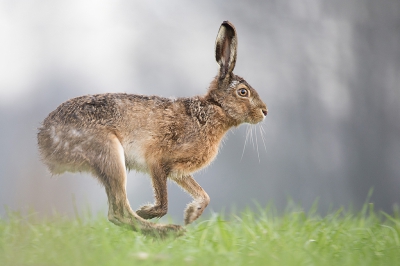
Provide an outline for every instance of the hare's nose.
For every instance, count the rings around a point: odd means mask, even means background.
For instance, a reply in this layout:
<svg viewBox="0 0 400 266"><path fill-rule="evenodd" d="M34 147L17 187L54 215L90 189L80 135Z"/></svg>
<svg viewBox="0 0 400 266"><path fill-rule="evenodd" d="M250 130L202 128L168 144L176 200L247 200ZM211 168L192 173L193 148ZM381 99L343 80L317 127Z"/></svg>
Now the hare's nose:
<svg viewBox="0 0 400 266"><path fill-rule="evenodd" d="M264 116L267 116L268 110L269 109L262 109L262 114L263 112Z"/></svg>

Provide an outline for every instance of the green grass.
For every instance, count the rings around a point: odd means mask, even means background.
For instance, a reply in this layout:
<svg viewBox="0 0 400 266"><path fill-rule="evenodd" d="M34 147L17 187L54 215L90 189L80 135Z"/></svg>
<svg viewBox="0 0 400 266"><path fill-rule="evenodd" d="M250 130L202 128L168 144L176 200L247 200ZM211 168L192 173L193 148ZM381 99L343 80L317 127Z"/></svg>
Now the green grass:
<svg viewBox="0 0 400 266"><path fill-rule="evenodd" d="M202 220L188 227L186 235L177 239L155 240L113 225L104 216L73 219L55 215L49 219L38 218L36 214L24 215L17 213L9 213L7 218L0 221L0 265L400 265L400 213L395 210L393 216L380 212L375 212L371 204L365 206L361 212L357 213L346 212L341 209L324 217L319 216L313 212L309 213L294 210L278 215L270 207L256 211L247 211L224 218L216 214Z"/></svg>

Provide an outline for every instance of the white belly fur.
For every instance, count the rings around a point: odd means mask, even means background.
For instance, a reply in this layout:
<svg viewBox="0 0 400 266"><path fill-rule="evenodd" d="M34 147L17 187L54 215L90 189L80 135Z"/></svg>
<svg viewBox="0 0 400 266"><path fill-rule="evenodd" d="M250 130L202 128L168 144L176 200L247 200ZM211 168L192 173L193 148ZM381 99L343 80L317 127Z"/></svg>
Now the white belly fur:
<svg viewBox="0 0 400 266"><path fill-rule="evenodd" d="M132 141L134 142L127 143L123 143L124 152L125 156L125 161L127 168L132 169L134 169L138 171L148 173L149 171L142 148L140 141Z"/></svg>

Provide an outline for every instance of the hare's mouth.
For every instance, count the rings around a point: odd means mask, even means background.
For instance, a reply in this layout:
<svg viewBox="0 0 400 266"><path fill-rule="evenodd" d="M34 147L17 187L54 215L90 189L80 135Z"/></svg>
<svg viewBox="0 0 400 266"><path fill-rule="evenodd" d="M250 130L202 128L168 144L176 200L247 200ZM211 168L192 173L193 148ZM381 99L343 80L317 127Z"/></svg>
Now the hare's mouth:
<svg viewBox="0 0 400 266"><path fill-rule="evenodd" d="M266 115L257 113L257 115L250 117L249 118L246 122L250 124L257 124L263 121L265 117L265 116Z"/></svg>

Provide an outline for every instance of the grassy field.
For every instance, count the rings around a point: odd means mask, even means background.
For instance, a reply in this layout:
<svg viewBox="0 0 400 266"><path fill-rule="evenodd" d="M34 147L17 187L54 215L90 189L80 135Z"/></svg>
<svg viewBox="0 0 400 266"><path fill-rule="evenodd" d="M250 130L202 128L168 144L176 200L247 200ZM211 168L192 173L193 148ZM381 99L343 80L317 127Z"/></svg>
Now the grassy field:
<svg viewBox="0 0 400 266"><path fill-rule="evenodd" d="M223 218L216 214L202 220L188 227L186 235L176 239L157 240L145 237L137 233L120 228L110 223L102 216L71 219L55 215L48 219L39 218L34 214L23 216L17 213L9 213L7 218L0 221L0 265L400 265L400 213L395 210L393 215L373 211L373 205L366 205L360 213L353 213L339 210L321 218L313 212L309 213L296 210L288 211L280 216L270 208L249 211Z"/></svg>

